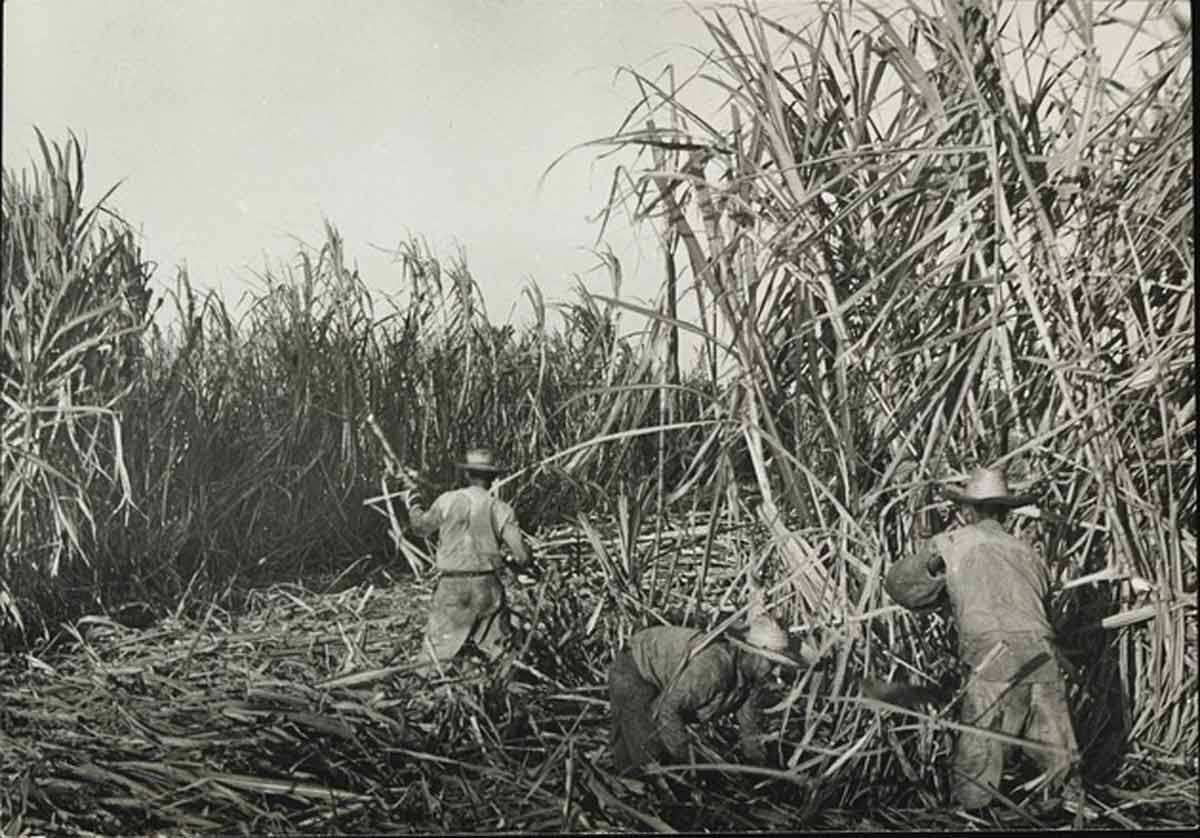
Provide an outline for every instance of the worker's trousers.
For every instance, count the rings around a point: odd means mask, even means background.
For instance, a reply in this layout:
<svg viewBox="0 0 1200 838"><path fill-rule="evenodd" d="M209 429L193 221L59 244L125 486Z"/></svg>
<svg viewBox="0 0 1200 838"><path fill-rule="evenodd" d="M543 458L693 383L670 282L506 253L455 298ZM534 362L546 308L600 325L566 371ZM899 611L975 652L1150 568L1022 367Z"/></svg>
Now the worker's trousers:
<svg viewBox="0 0 1200 838"><path fill-rule="evenodd" d="M503 585L495 573L479 573L466 575L443 574L434 593L427 627L424 653L428 661L443 663L454 658L468 638L487 656L494 659L503 651L511 630Z"/></svg>
<svg viewBox="0 0 1200 838"><path fill-rule="evenodd" d="M1029 744L1020 748L1031 758L1043 775L1042 787L1044 795L1056 794L1066 783L1068 796L1077 796L1081 789L1079 778L1073 775L1079 755L1062 680L1030 683L977 680L967 686L962 707L962 721L976 728L1025 739ZM967 809L979 808L990 803L1000 782L1006 755L1015 746L984 734L963 732L958 742L954 759L952 783L953 797Z"/></svg>

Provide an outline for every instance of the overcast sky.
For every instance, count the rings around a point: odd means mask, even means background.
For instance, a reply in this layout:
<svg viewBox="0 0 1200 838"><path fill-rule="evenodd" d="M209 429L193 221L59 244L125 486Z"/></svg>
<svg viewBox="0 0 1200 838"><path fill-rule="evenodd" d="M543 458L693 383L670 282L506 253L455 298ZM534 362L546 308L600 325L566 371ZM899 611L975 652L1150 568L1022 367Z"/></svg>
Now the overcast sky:
<svg viewBox="0 0 1200 838"><path fill-rule="evenodd" d="M185 0L5 0L4 12L3 165L24 167L37 148L32 126L61 141L71 128L86 142L88 193L94 199L123 179L113 205L144 232L144 254L159 263L158 281L171 282L176 264L187 262L193 282L239 297L255 269L293 256L294 236L319 245L325 216L340 229L369 286L398 288L399 272L372 244L388 247L411 235L423 237L444 257L461 243L495 320L507 319L527 279L536 279L549 301L567 298L576 273L607 291L607 280L589 249L600 229L589 219L605 202L614 165L592 148L573 153L538 189L538 179L553 160L573 146L612 133L636 100L636 87L616 68L629 65L652 76L670 62L692 68L712 42L692 8L673 0ZM619 218L606 237L624 264L624 293L649 298L662 281L661 259L651 238L635 243L627 220ZM795 24L812 2L761 2L774 15Z"/></svg>
<svg viewBox="0 0 1200 838"><path fill-rule="evenodd" d="M86 141L88 190L93 199L121 179L114 205L144 233L144 252L160 264L159 281L170 281L175 265L186 261L193 281L239 294L251 270L295 253L292 235L319 244L324 216L339 228L370 286L396 287L400 272L369 245L393 246L409 234L425 237L442 256L462 244L494 318L505 319L525 280L535 278L550 299L568 296L572 274L588 274L599 262L589 250L599 230L589 219L604 202L613 168L592 150L577 151L555 170L539 192L537 180L554 159L574 145L612 133L636 98L631 81L613 77L622 64L653 73L707 41L697 15L682 3L525 0L518 2L242 0L106 0L102 2L9 0L4 3L3 154L5 167L22 167L36 151L35 124L51 139L63 139L70 128ZM628 223L621 221L609 238L624 262L628 292L650 296L662 278L653 242L634 248Z"/></svg>

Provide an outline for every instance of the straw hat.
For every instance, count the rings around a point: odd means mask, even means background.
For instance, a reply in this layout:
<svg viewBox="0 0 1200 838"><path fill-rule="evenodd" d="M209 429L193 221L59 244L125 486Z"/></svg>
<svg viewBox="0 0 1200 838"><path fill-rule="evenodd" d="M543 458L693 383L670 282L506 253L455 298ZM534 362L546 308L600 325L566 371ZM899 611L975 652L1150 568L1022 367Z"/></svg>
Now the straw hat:
<svg viewBox="0 0 1200 838"><path fill-rule="evenodd" d="M458 467L466 471L471 472L495 474L503 472L503 468L495 463L494 453L491 449L482 447L467 450L464 462L456 463Z"/></svg>
<svg viewBox="0 0 1200 838"><path fill-rule="evenodd" d="M778 653L786 652L789 647L789 639L787 634L773 618L763 615L757 615L751 619L749 630L745 638L745 643Z"/></svg>
<svg viewBox="0 0 1200 838"><path fill-rule="evenodd" d="M944 488L945 495L957 502L974 505L997 505L1011 508L1023 506L1033 503L1036 498L1033 494L1011 495L1005 475L1002 470L980 467L975 469L964 488L960 490L948 486Z"/></svg>

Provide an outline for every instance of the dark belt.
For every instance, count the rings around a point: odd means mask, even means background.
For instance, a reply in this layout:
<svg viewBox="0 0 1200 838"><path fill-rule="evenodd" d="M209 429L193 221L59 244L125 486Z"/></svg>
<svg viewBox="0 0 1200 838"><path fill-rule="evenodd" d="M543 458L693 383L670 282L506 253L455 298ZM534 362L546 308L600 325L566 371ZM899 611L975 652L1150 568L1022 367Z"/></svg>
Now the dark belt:
<svg viewBox="0 0 1200 838"><path fill-rule="evenodd" d="M488 570L444 570L438 571L439 575L444 578L452 578L471 577L493 575L497 573L496 569Z"/></svg>

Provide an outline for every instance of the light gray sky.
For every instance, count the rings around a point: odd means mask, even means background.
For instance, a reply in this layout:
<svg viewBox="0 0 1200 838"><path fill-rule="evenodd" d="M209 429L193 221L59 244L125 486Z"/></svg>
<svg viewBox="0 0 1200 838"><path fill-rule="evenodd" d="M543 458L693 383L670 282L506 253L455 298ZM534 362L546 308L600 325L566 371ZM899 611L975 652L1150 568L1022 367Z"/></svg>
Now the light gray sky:
<svg viewBox="0 0 1200 838"><path fill-rule="evenodd" d="M36 153L35 124L51 139L64 139L71 128L86 142L88 193L93 200L122 179L113 205L144 232L144 254L159 263L158 282L170 283L176 265L186 262L196 285L221 288L234 303L258 269L295 255L294 236L319 245L325 216L340 229L369 286L396 290L401 274L372 244L390 247L411 234L425 238L443 258L461 243L495 320L507 320L527 278L536 280L550 302L568 298L575 273L605 293L609 283L590 248L600 228L589 219L605 202L614 165L593 149L578 150L553 171L540 192L537 180L554 159L574 145L615 132L638 94L629 77L613 78L623 64L653 76L669 63L692 68L712 42L693 8L674 0L241 0L8 0L4 1L3 161L6 168L22 168ZM629 221L618 216L606 237L624 268L623 294L649 299L662 281L661 257L650 234L636 242ZM762 9L791 23L816 9L807 0L767 1Z"/></svg>
<svg viewBox="0 0 1200 838"><path fill-rule="evenodd" d="M186 261L193 281L240 296L250 270L295 254L294 236L319 244L324 215L340 229L369 286L389 289L400 283L399 270L369 245L393 246L409 233L423 237L444 257L461 242L494 319L506 319L527 277L536 279L549 300L568 297L572 273L587 274L599 263L589 250L600 228L587 220L604 203L612 168L592 150L577 151L555 170L539 193L538 178L569 147L614 132L637 95L629 78L613 79L620 64L652 74L709 41L695 13L682 3L644 0L527 0L503 2L419 0L334 3L327 0L104 0L7 0L4 4L3 157L5 167L22 167L37 153L33 125L60 141L71 128L87 143L87 189L93 200L122 178L113 205L144 232L144 253L159 263L158 281L170 282L176 265ZM652 240L635 247L628 222L621 218L609 238L625 267L625 292L649 298L661 280L661 263ZM605 272L588 275L607 289Z"/></svg>

